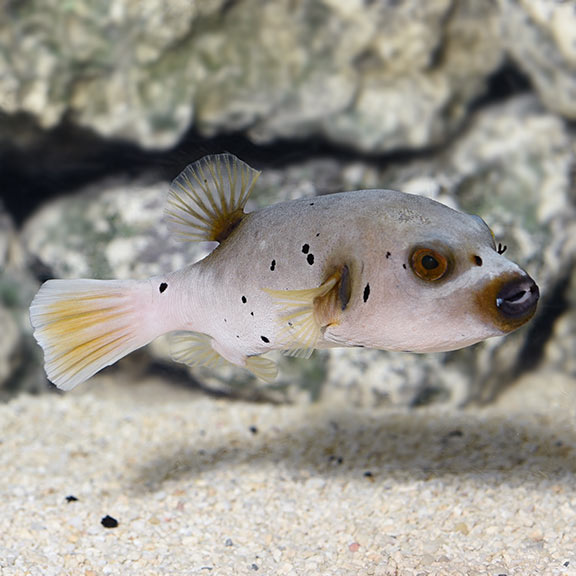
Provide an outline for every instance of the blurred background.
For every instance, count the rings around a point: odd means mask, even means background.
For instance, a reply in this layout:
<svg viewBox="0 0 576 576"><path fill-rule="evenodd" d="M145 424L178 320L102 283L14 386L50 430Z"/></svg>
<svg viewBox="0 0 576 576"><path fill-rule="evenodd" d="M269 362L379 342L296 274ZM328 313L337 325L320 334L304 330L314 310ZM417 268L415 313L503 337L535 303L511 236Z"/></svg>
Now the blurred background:
<svg viewBox="0 0 576 576"><path fill-rule="evenodd" d="M527 371L562 372L576 377L576 202L574 156L576 144L576 4L570 1L534 0L271 0L3 0L0 4L0 392L5 399L22 390L37 393L50 391L28 320L28 306L40 283L49 277L141 278L178 268L205 255L206 247L173 243L161 219L168 183L188 164L209 153L231 152L263 172L251 208L291 198L363 188L394 188L431 197L484 218L515 260L539 282L542 298L537 317L517 333L458 352L421 356L365 350L339 350L317 353L309 360L282 358L278 384L265 387L240 370L187 370L171 362L162 340L106 371L121 384L128 374L157 373L162 379L220 394L275 401L311 402L329 393L356 405L418 405L489 400Z"/></svg>

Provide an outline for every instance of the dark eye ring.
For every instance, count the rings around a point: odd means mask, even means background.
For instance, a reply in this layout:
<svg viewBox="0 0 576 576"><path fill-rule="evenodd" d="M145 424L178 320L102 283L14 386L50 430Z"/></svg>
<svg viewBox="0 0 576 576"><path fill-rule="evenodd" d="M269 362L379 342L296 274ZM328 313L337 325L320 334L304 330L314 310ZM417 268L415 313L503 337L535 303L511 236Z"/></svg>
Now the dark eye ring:
<svg viewBox="0 0 576 576"><path fill-rule="evenodd" d="M449 267L449 259L437 249L426 247L416 247L412 253L410 259L411 268L416 275L423 280L432 282L437 281L444 277L448 271Z"/></svg>

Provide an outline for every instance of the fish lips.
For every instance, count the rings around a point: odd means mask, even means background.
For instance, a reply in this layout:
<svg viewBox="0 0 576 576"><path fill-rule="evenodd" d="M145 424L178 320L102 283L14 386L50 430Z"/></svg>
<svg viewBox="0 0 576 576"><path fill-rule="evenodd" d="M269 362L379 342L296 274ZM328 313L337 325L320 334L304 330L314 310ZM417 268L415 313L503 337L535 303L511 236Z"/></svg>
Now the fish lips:
<svg viewBox="0 0 576 576"><path fill-rule="evenodd" d="M526 272L505 273L492 280L480 290L476 298L476 303L479 312L487 321L495 326L503 333L508 333L518 328L530 320L535 313L540 295L539 288L533 279Z"/></svg>

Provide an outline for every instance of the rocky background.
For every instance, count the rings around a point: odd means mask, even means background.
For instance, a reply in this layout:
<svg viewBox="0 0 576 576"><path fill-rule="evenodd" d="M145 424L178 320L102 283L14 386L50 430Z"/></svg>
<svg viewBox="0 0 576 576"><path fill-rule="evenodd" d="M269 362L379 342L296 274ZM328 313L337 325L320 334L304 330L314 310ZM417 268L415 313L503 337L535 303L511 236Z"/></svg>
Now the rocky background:
<svg viewBox="0 0 576 576"><path fill-rule="evenodd" d="M186 165L208 153L230 151L263 171L252 206L303 196L370 187L393 188L424 194L483 217L509 252L539 282L542 298L537 318L516 334L455 353L421 356L364 350L341 350L315 354L310 361L283 358L278 385L266 387L234 369L216 373L201 369L188 373L169 361L163 340L112 368L121 380L126 371L162 370L167 382L179 381L215 392L281 401L309 401L331 393L359 405L453 403L490 399L520 375L535 368L576 375L576 192L575 188L576 116L576 5L573 1L533 0L403 0L197 0L83 0L5 0L0 7L0 387L5 397L21 390L38 392L51 390L42 372L41 352L32 338L26 310L38 286L48 277L144 277L179 267L203 255L203 246L174 244L160 219L168 182Z"/></svg>

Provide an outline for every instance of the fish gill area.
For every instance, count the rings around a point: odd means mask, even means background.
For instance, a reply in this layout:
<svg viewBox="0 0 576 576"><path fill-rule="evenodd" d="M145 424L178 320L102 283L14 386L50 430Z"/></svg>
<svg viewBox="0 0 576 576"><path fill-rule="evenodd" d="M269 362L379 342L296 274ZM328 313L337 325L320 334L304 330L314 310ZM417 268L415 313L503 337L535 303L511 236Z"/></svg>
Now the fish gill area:
<svg viewBox="0 0 576 576"><path fill-rule="evenodd" d="M206 254L203 245L174 243L161 219L168 184L187 164L207 154L229 151L263 172L251 201L252 208L304 196L367 188L393 188L429 196L463 210L481 215L513 256L538 281L543 296L536 318L517 333L456 352L418 356L378 351L346 349L315 353L310 360L281 358L281 380L266 387L238 369L185 371L170 362L165 342L160 340L110 371L160 372L164 378L220 395L278 402L308 402L329 394L360 406L447 404L488 401L523 374L536 368L576 375L576 195L575 191L576 15L573 4L538 1L370 2L219 0L205 2L115 1L108 4L7 1L0 6L0 390L6 399L21 391L40 393L50 391L28 320L28 305L41 282L51 277L142 278L176 269Z"/></svg>

